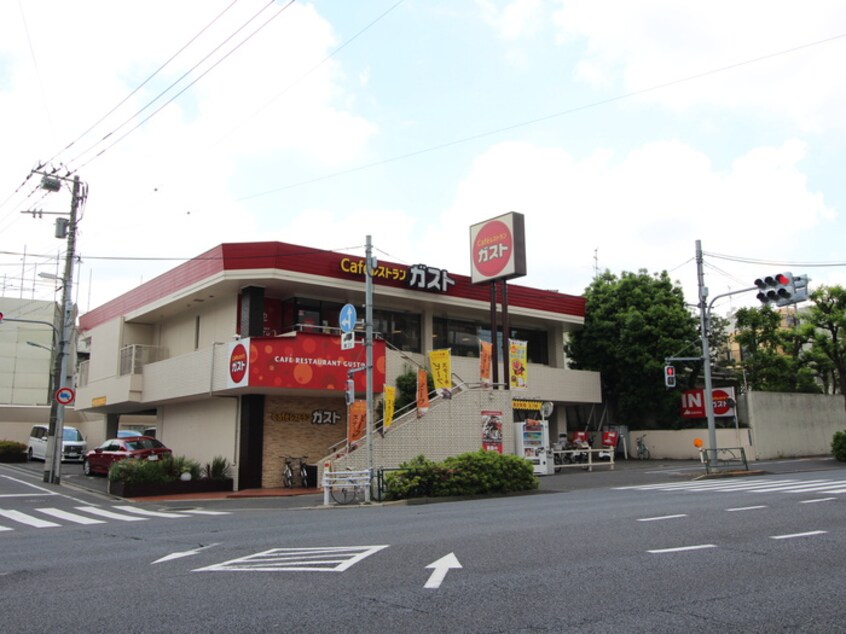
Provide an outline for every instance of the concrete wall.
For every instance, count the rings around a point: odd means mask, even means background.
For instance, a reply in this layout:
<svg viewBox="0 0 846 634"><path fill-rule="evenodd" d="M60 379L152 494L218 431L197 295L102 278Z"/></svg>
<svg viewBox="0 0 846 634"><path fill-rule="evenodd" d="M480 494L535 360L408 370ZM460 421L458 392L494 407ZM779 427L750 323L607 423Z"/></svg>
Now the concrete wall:
<svg viewBox="0 0 846 634"><path fill-rule="evenodd" d="M216 456L224 456L232 465L236 464L237 452L237 426L238 402L236 398L218 398L208 400L169 404L159 408L156 424L158 438L177 455L184 456L204 463ZM121 417L122 424L125 417Z"/></svg>
<svg viewBox="0 0 846 634"><path fill-rule="evenodd" d="M645 442L650 452L651 459L677 459L681 460L692 459L699 459L699 451L693 443L696 438L703 440L703 446L707 448L709 444L708 429L688 429L686 430L631 430L625 438L625 445L630 459L635 459L637 450L636 437L645 435ZM749 460L753 459L749 429L742 428L738 430L732 429L717 429L717 445L721 448L743 447ZM599 443L595 441L594 446L598 447Z"/></svg>
<svg viewBox="0 0 846 634"><path fill-rule="evenodd" d="M824 395L760 392L752 392L745 396L745 408L752 432L755 460L830 454L832 437L836 431L846 430L846 412L843 395Z"/></svg>

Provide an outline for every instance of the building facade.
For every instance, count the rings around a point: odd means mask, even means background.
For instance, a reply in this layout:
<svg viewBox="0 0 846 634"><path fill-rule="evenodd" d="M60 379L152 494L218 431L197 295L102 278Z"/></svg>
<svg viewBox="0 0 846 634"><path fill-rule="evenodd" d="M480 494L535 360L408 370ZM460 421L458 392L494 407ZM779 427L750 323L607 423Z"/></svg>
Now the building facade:
<svg viewBox="0 0 846 634"><path fill-rule="evenodd" d="M352 378L360 395L365 389L363 368L366 354L359 332L353 349L341 350L340 313L345 304L353 304L363 318L365 295L364 258L284 243L222 244L80 317L80 336L91 357L80 365L76 410L105 415L107 437L116 431L123 416L149 415L160 439L177 453L205 462L222 455L236 466L236 486L241 489L279 486L285 456L308 456L308 462L317 463L347 437L346 379ZM425 366L428 351L450 348L454 382L470 385L479 382L479 341L491 341L491 287L432 266L380 262L373 274L373 392L378 401L385 384L393 385L400 374ZM513 392L514 401L553 402L552 433L566 431L566 405L600 403L599 374L567 369L562 346L567 333L584 326L585 303L581 297L508 284L508 338L525 342L528 373L527 388Z"/></svg>

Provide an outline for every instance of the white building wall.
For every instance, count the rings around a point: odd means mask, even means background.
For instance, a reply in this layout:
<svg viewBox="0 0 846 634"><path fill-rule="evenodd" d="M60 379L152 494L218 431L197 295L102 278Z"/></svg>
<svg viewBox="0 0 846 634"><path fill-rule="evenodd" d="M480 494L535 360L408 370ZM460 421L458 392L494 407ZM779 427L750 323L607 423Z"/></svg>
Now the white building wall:
<svg viewBox="0 0 846 634"><path fill-rule="evenodd" d="M42 405L48 403L54 331L48 324L53 324L58 313L55 302L7 298L3 298L1 309L7 319L0 324L0 405ZM19 319L42 322L47 324L10 321L10 319ZM26 342L31 342L38 345L34 346Z"/></svg>
<svg viewBox="0 0 846 634"><path fill-rule="evenodd" d="M160 407L156 424L157 430L157 437L176 454L200 461L202 465L216 456L224 456L233 466L237 460L238 399L219 397L210 400L170 404Z"/></svg>

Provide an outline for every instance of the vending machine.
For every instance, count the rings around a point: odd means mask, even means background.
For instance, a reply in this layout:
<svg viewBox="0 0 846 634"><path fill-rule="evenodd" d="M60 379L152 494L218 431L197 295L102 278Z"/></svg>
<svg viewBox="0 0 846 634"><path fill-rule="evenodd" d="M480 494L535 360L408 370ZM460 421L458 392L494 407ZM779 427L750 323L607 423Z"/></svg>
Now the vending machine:
<svg viewBox="0 0 846 634"><path fill-rule="evenodd" d="M554 465L550 451L548 421L530 419L522 422L515 423L515 447L516 455L523 457L530 461L533 465L535 475L546 475L554 473Z"/></svg>

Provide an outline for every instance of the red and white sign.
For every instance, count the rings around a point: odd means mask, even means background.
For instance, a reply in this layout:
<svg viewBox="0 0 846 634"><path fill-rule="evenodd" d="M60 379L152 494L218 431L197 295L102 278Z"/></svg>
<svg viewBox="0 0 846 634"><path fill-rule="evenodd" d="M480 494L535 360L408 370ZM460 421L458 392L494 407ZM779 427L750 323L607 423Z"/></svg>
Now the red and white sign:
<svg viewBox="0 0 846 634"><path fill-rule="evenodd" d="M687 390L682 393L682 418L706 418L704 395L704 390L700 389ZM735 392L734 387L726 387L712 389L712 398L714 415L720 417L731 417L735 416L735 407L732 406L735 402Z"/></svg>
<svg viewBox="0 0 846 634"><path fill-rule="evenodd" d="M526 275L524 219L522 214L512 212L470 227L471 275L472 284L499 279L507 279Z"/></svg>
<svg viewBox="0 0 846 634"><path fill-rule="evenodd" d="M75 398L75 392L72 388L64 387L57 390L55 394L55 399L59 404L64 405L68 405L74 402Z"/></svg>
<svg viewBox="0 0 846 634"><path fill-rule="evenodd" d="M229 388L248 386L248 381L249 360L248 349L250 343L249 339L241 340L230 345L228 386Z"/></svg>

